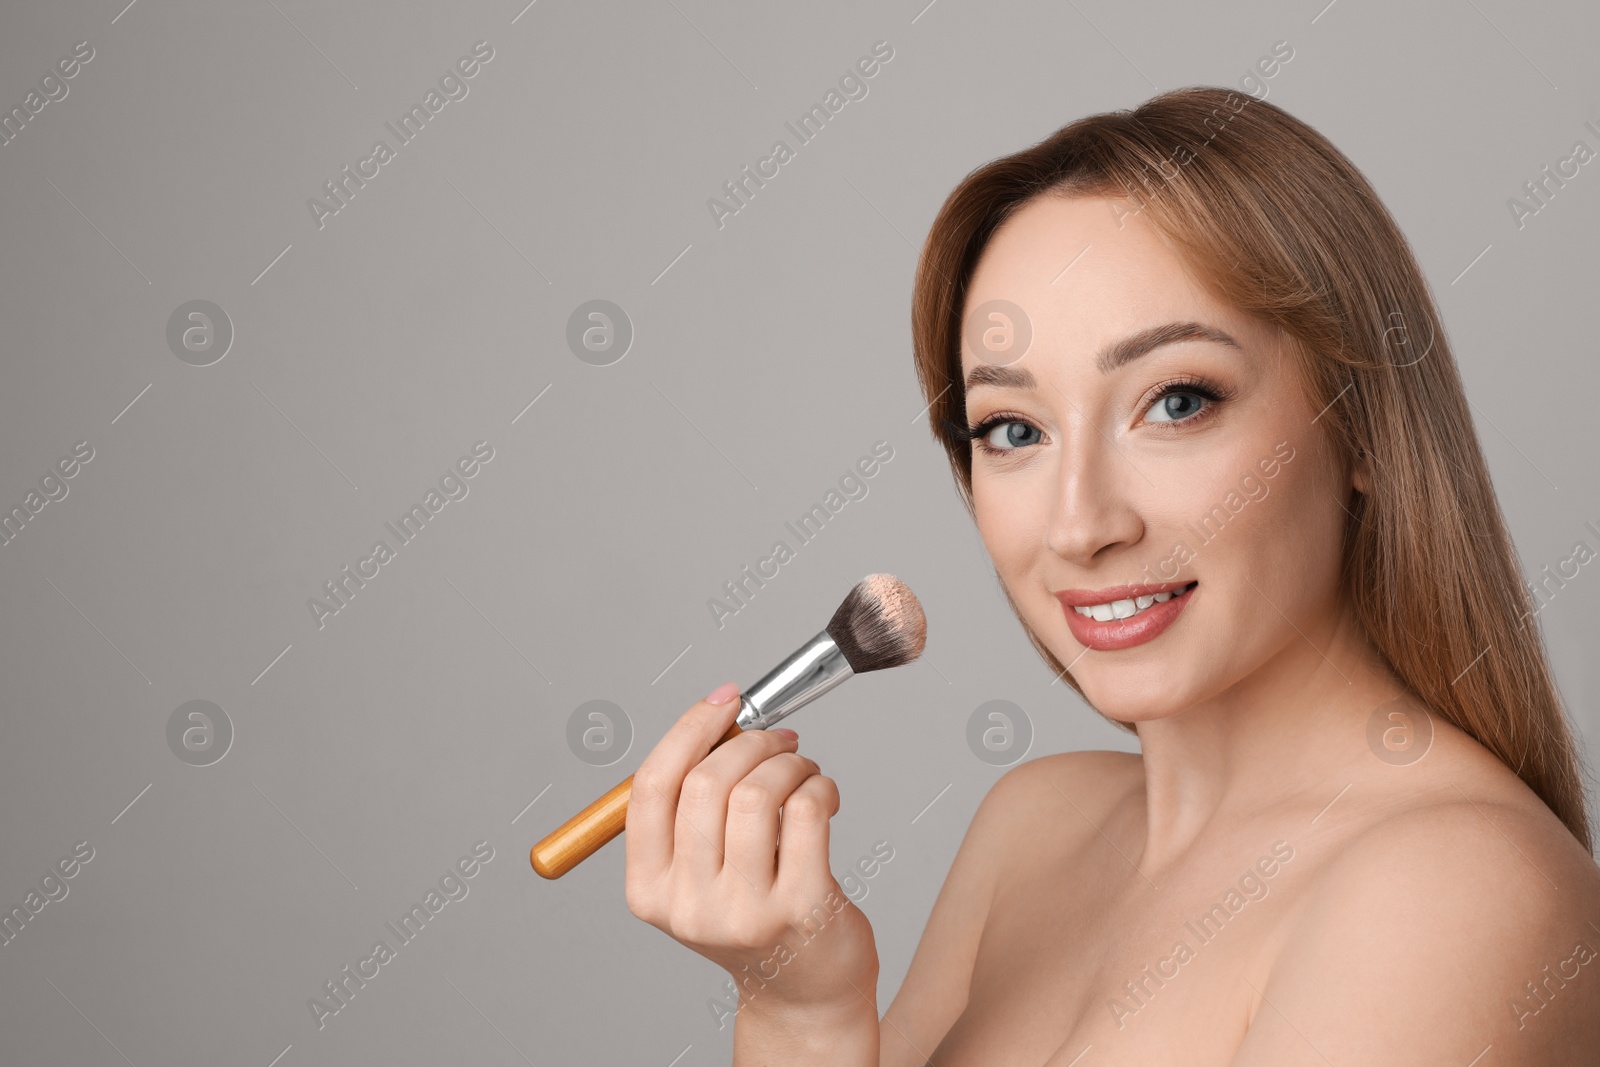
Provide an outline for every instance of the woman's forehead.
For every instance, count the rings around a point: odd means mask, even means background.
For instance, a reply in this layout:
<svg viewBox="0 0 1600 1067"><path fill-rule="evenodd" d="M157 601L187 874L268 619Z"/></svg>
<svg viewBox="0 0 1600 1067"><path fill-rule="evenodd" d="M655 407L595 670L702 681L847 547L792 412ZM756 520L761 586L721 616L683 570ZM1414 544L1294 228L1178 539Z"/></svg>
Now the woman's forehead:
<svg viewBox="0 0 1600 1067"><path fill-rule="evenodd" d="M975 270L963 311L961 358L964 373L980 361L996 364L1038 362L1038 353L1050 353L1053 358L1075 351L1089 357L1139 332L1173 323L1194 322L1211 326L1238 339L1248 349L1272 344L1271 328L1227 304L1200 285L1160 233L1127 202L1095 197L1040 197L1018 210L992 237Z"/></svg>
<svg viewBox="0 0 1600 1067"><path fill-rule="evenodd" d="M965 301L969 311L993 300L1009 300L1033 317L1066 320L1103 317L1121 312L1149 315L1188 312L1188 318L1220 309L1219 302L1206 293L1164 237L1140 215L1126 213L1127 202L1098 198L1039 197L1022 207L992 235L973 273Z"/></svg>

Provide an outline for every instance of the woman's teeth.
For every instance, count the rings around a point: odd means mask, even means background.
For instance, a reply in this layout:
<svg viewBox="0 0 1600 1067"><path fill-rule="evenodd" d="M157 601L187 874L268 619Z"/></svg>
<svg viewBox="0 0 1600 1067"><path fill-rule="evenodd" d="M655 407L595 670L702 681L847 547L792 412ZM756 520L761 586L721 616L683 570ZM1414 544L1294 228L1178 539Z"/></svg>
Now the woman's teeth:
<svg viewBox="0 0 1600 1067"><path fill-rule="evenodd" d="M1177 595L1184 595L1198 583L1192 582L1175 592L1164 592L1151 595L1119 600L1086 607L1080 606L1073 609L1079 614L1103 622L1128 618L1146 610L1154 604L1163 602Z"/></svg>

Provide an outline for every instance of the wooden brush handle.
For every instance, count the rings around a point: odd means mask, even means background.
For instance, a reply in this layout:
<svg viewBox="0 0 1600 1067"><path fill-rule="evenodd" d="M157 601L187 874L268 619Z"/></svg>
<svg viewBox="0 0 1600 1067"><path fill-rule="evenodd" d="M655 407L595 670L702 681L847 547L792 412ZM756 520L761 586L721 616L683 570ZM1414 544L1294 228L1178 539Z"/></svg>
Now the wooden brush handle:
<svg viewBox="0 0 1600 1067"><path fill-rule="evenodd" d="M530 859L534 870L545 879L559 878L624 830L633 779L630 775L531 848ZM717 747L744 731L735 722L711 748Z"/></svg>

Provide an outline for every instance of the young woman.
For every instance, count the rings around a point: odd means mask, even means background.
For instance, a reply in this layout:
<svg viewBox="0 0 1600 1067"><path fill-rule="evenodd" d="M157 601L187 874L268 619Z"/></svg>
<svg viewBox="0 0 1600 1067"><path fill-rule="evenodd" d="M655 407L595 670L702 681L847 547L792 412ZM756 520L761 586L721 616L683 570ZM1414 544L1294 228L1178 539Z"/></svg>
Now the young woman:
<svg viewBox="0 0 1600 1067"><path fill-rule="evenodd" d="M1203 87L1162 94L1133 111L1092 116L970 174L945 202L922 252L913 304L914 353L932 424L1014 609L1041 656L1102 715L1139 736L1139 755L1085 750L1031 759L1002 776L980 805L937 900L900 992L880 1020L873 932L828 873L828 826L839 792L787 731L749 732L711 751L739 707L731 682L688 711L639 767L627 821L627 897L631 911L759 989L736 1019L736 1064L1028 1065L1592 1064L1600 1054L1600 894L1577 759L1438 313L1405 239L1358 170L1317 132L1267 102Z"/></svg>

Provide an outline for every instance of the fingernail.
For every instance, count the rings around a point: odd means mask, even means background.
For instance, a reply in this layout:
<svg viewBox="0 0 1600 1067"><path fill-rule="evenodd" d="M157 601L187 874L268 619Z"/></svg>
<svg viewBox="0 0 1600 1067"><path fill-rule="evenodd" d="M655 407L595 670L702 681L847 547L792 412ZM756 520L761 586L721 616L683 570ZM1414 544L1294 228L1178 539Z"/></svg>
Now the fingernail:
<svg viewBox="0 0 1600 1067"><path fill-rule="evenodd" d="M797 740L798 736L796 731L786 728L774 728L771 732L783 735L793 740Z"/></svg>
<svg viewBox="0 0 1600 1067"><path fill-rule="evenodd" d="M705 698L705 702L714 705L725 704L735 696L739 690L737 683L729 681L720 685Z"/></svg>

